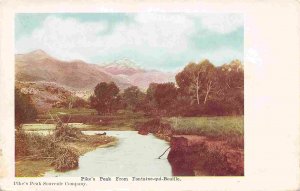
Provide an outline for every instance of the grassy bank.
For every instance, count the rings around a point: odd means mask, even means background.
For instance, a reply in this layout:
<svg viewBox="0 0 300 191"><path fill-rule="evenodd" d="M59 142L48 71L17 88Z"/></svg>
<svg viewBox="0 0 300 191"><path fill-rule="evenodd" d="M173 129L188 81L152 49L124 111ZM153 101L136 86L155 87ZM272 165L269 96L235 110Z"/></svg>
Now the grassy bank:
<svg viewBox="0 0 300 191"><path fill-rule="evenodd" d="M169 118L165 118L163 121L169 122L171 125L173 130L173 134L182 135L197 135L204 136L211 139L215 139L227 141L230 146L234 147L243 148L244 142L244 116L229 116L227 117L199 117Z"/></svg>
<svg viewBox="0 0 300 191"><path fill-rule="evenodd" d="M209 139L226 141L230 146L239 148L243 148L244 140L244 120L243 116L230 116L226 117L175 117L167 118L167 117L160 119L159 118L153 119L149 119L145 122L141 123L137 122L135 128L137 130L142 134L146 134L145 132L155 133L159 135L164 134L171 136L170 134L175 135L196 135L203 136ZM169 131L171 127L171 132Z"/></svg>
<svg viewBox="0 0 300 191"><path fill-rule="evenodd" d="M15 152L16 158L16 177L31 177L42 176L47 171L53 169L60 171L70 170L78 167L79 156L84 154L99 147L108 146L116 143L116 139L112 137L100 135L83 135L80 130L71 128L65 127L56 129L52 135L41 135L29 133L25 133L24 131L16 131L16 138Z"/></svg>
<svg viewBox="0 0 300 191"><path fill-rule="evenodd" d="M192 117L166 118L163 120L170 122L172 126L175 133L178 134L186 134L201 135L211 137L218 137L232 135L243 135L244 131L243 129L244 123L244 117L242 116L238 116L230 117L232 116L228 117Z"/></svg>

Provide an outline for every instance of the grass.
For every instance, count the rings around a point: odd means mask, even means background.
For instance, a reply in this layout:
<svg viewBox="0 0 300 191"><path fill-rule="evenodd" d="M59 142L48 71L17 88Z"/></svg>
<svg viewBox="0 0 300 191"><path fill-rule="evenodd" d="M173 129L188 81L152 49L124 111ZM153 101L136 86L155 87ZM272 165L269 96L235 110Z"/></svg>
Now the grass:
<svg viewBox="0 0 300 191"><path fill-rule="evenodd" d="M221 117L219 116L217 117L193 117L165 118L162 120L171 124L174 134L183 135L197 135L204 136L211 139L226 141L231 147L236 148L244 148L244 116L226 116Z"/></svg>
<svg viewBox="0 0 300 191"><path fill-rule="evenodd" d="M180 118L182 117L177 118L173 117L174 118L164 118L164 120L170 122L175 133L175 134L198 135L200 135L210 137L234 136L243 136L244 132L244 117L242 116L237 116L231 117L188 117Z"/></svg>

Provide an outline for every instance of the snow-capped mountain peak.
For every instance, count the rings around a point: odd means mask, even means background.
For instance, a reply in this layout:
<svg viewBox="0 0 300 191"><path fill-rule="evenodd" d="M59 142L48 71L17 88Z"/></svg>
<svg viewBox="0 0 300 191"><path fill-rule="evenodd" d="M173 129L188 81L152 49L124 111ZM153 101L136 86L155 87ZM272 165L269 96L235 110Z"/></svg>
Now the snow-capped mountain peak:
<svg viewBox="0 0 300 191"><path fill-rule="evenodd" d="M144 70L137 64L133 61L127 58L124 58L124 59L113 61L114 62L104 64L103 67L106 72L116 75L121 74L128 75L132 75L136 73L143 72Z"/></svg>

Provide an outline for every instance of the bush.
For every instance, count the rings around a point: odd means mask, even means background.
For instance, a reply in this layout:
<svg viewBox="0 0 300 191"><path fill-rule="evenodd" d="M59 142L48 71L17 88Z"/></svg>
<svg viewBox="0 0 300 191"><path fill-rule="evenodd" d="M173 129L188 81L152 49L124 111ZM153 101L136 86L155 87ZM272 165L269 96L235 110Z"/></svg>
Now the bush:
<svg viewBox="0 0 300 191"><path fill-rule="evenodd" d="M15 89L15 124L17 128L18 128L21 123L29 122L34 120L35 119L37 115L37 111L33 104L32 103L31 99L29 96L22 93L17 89Z"/></svg>
<svg viewBox="0 0 300 191"><path fill-rule="evenodd" d="M84 100L80 98L76 98L74 102L73 103L73 108L81 108L88 107L88 103Z"/></svg>
<svg viewBox="0 0 300 191"><path fill-rule="evenodd" d="M70 127L66 125L61 124L57 126L55 131L54 133L54 137L56 141L72 141L77 140L83 135L81 131L79 129L73 128Z"/></svg>
<svg viewBox="0 0 300 191"><path fill-rule="evenodd" d="M63 148L61 147L56 149L56 156L57 156L53 162L52 161L52 165L54 165L55 170L60 171L64 171L73 169L78 167L78 165L79 155L78 155L69 148Z"/></svg>

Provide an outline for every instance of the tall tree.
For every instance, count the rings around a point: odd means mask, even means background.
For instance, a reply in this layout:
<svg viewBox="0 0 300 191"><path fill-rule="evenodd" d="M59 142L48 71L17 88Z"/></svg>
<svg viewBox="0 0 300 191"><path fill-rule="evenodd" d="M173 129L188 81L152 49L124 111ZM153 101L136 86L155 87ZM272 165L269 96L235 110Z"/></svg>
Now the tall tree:
<svg viewBox="0 0 300 191"><path fill-rule="evenodd" d="M161 83L163 84L155 83L151 83L148 88L147 90L145 102L146 106L145 108L148 113L150 112L153 115L164 115L171 112L170 111L175 107L177 96L177 88L176 88L174 83Z"/></svg>
<svg viewBox="0 0 300 191"><path fill-rule="evenodd" d="M122 99L123 103L127 109L129 109L134 110L134 111L138 109L138 108L141 104L145 104L143 102L145 98L145 94L142 92L140 90L137 86L132 86L125 89L122 95Z"/></svg>
<svg viewBox="0 0 300 191"><path fill-rule="evenodd" d="M97 110L98 114L106 114L114 112L119 104L120 100L119 89L114 82L106 83L107 82L102 82L98 84L97 84L94 90L94 96L93 94L90 98L91 106Z"/></svg>
<svg viewBox="0 0 300 191"><path fill-rule="evenodd" d="M183 71L179 72L176 76L176 82L179 87L181 93L184 93L192 97L191 102L193 103L195 99L198 105L201 103L206 104L208 100L210 94L212 93L217 81L216 74L216 67L207 60L204 60L198 64L194 63L191 63L186 66Z"/></svg>
<svg viewBox="0 0 300 191"><path fill-rule="evenodd" d="M218 99L225 104L230 105L232 106L231 112L239 114L243 114L244 108L244 71L243 66L239 60L233 60L231 63L222 65L222 66L218 68L218 75L221 94Z"/></svg>
<svg viewBox="0 0 300 191"><path fill-rule="evenodd" d="M157 86L154 92L154 97L157 104L158 109L168 111L171 109L173 104L175 104L176 99L177 95L177 88L176 88L174 83L168 82L170 83L167 83L157 84Z"/></svg>

